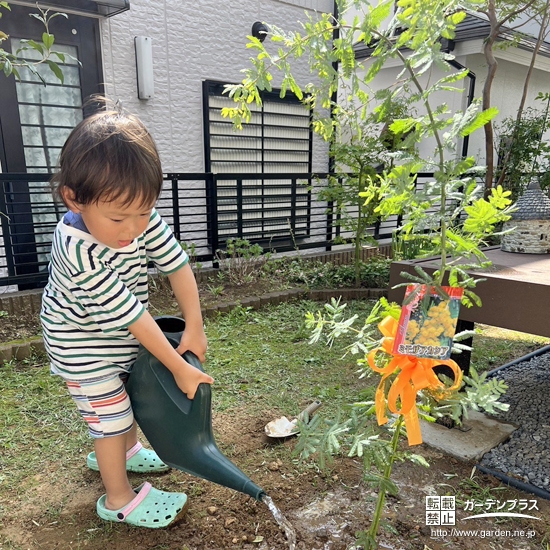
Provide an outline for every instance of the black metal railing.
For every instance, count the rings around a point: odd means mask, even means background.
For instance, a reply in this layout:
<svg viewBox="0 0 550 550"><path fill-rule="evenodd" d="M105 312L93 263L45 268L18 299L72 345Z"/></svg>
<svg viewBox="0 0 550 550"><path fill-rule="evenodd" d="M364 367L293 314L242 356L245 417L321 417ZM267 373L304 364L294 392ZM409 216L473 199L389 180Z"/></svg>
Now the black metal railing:
<svg viewBox="0 0 550 550"><path fill-rule="evenodd" d="M171 227L177 239L192 248L195 260L205 263L216 261L216 251L224 248L228 238L243 238L277 252L318 249L330 250L336 237L349 237L340 226L331 204L318 199L318 192L327 185L329 174L256 174L170 173L165 175L165 184L156 208ZM52 237L55 226L65 213L64 205L53 202L49 186L49 174L30 174L0 173L0 288L18 284L19 289L39 287L45 285ZM370 227L369 234L378 240L389 239L401 221L395 217Z"/></svg>

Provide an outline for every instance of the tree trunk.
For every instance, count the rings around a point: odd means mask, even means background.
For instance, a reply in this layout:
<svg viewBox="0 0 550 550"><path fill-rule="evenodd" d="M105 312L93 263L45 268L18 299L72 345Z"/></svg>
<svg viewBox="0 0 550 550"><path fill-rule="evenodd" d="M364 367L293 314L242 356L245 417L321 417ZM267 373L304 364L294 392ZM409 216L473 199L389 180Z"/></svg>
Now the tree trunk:
<svg viewBox="0 0 550 550"><path fill-rule="evenodd" d="M488 17L490 24L490 32L484 44L484 53L488 66L487 78L484 85L482 99L483 111L491 107L491 89L497 69L498 63L494 55L493 47L502 27L509 21L513 21L516 16L526 11L534 5L537 0L530 0L525 4L518 4L517 9L510 11L499 20L497 12L497 6L495 0L488 0L486 8L477 10ZM489 195L493 186L494 172L494 135L492 122L490 121L484 126L485 138L486 164L487 168L485 180L485 196Z"/></svg>
<svg viewBox="0 0 550 550"><path fill-rule="evenodd" d="M533 52L529 67L524 84L523 92L518 111L517 119L518 123L521 119L527 96L530 81L538 53L545 39L545 36L548 28L550 13L550 2L547 2L545 6L541 23L539 34Z"/></svg>
<svg viewBox="0 0 550 550"><path fill-rule="evenodd" d="M354 262L355 280L355 286L360 288L360 276L361 254L363 235L365 229L364 225L363 208L364 199L360 198L358 193L358 213L357 226L355 240ZM359 178L358 186L359 192L364 191L363 186L364 177L363 172L363 166L360 166L358 178Z"/></svg>
<svg viewBox="0 0 550 550"><path fill-rule="evenodd" d="M538 53L544 41L548 27L550 16L550 2L547 2L544 10L537 42L534 48L528 71L524 83L523 91L516 118L516 129L521 121L531 78ZM506 166L509 160L512 146L513 147L516 137L517 132L515 129L512 140L505 157L500 175L496 185L502 185L507 173Z"/></svg>
<svg viewBox="0 0 550 550"><path fill-rule="evenodd" d="M482 108L485 110L491 107L491 89L498 67L498 63L495 57L492 49L498 30L491 33L484 46L484 52L488 65L488 69L487 78L483 87L482 100ZM488 196L493 185L494 173L494 134L492 122L491 120L484 126L485 138L486 164L487 168L485 179L485 195Z"/></svg>
<svg viewBox="0 0 550 550"><path fill-rule="evenodd" d="M494 55L493 47L501 28L502 23L498 21L495 2L494 0L489 0L486 14L489 19L490 25L490 33L485 42L484 47L484 53L488 66L487 78L484 84L482 96L482 108L485 110L491 107L491 92L492 86L498 67L498 63ZM492 121L490 121L484 126L485 138L485 142L486 164L487 168L485 178L485 196L487 197L490 193L493 185L494 173L494 134Z"/></svg>

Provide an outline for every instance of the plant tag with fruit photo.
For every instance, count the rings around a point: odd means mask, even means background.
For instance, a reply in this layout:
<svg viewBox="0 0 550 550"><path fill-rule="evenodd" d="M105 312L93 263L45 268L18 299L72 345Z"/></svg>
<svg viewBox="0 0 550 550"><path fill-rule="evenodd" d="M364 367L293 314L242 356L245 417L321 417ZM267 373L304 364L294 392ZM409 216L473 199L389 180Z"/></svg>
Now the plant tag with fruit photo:
<svg viewBox="0 0 550 550"><path fill-rule="evenodd" d="M409 355L423 358L442 359L448 359L451 355L453 339L459 314L463 288L445 286L440 288L439 292L432 286L417 284L409 284L406 290L394 344L393 353L400 355Z"/></svg>

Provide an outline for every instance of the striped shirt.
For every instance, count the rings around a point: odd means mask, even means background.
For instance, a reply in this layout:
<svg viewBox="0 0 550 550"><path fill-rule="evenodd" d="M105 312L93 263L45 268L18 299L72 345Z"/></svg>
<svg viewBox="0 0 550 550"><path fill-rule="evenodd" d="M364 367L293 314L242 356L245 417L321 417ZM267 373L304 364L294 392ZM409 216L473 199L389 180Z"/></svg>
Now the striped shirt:
<svg viewBox="0 0 550 550"><path fill-rule="evenodd" d="M182 268L188 262L188 257L174 237L170 228L153 209L146 231L126 247L115 249L105 246L89 234L66 224L61 220L56 227L53 238L48 282L43 294L41 316L45 346L50 359L52 373L74 381L95 379L130 370L136 358L139 344L127 327L139 319L148 306L148 283L147 264L151 259L160 273L168 275Z"/></svg>

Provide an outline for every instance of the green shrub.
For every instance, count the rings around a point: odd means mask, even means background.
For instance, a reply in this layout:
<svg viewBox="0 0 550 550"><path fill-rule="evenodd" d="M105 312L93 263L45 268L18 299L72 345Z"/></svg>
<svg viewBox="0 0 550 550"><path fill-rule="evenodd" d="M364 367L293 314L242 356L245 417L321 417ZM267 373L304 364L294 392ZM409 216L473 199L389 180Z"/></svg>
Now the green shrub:
<svg viewBox="0 0 550 550"><path fill-rule="evenodd" d="M324 263L320 261L306 261L302 259L279 259L270 261L265 267L266 274L279 279L283 279L290 284L307 286L309 288L338 288L355 286L355 264L342 264ZM360 282L362 288L388 288L391 259L380 256L376 256L366 261L359 262Z"/></svg>
<svg viewBox="0 0 550 550"><path fill-rule="evenodd" d="M231 238L226 241L226 250L217 250L215 255L221 270L227 274L230 281L235 285L239 286L253 283L259 275L262 267L269 257L270 253L264 254L263 248L257 244L251 244L249 240L239 238L235 239Z"/></svg>

